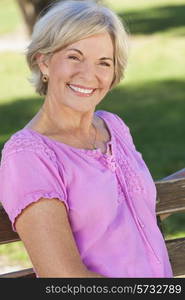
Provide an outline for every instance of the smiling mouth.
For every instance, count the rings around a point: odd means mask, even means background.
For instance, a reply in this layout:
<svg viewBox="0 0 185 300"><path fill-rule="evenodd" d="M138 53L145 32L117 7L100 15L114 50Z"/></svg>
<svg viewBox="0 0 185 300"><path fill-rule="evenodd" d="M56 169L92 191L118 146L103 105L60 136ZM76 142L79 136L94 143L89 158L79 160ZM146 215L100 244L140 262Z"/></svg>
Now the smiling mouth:
<svg viewBox="0 0 185 300"><path fill-rule="evenodd" d="M76 86L69 84L66 85L77 95L84 96L91 96L94 92L96 89L90 89L80 88Z"/></svg>

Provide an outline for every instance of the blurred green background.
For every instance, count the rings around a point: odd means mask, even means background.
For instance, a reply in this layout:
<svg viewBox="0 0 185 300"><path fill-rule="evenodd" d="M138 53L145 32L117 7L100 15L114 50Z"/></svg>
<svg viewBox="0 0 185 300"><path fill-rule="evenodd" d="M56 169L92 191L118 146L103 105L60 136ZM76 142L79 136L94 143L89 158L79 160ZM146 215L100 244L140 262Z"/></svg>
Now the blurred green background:
<svg viewBox="0 0 185 300"><path fill-rule="evenodd" d="M185 0L117 0L113 1L105 0L104 3L115 10L124 21L130 32L130 53L129 62L125 78L102 102L97 108L107 110L118 114L130 128L136 147L142 153L154 180L160 179L185 167L185 80ZM2 41L11 41L15 49L17 39L24 38L25 33L23 21L19 10L14 0L0 0L0 18L1 22L0 31L0 131L0 151L8 138L15 132L25 126L37 111L43 102L43 99L37 96L27 80L30 74L26 64L23 51L5 50L1 49ZM0 249L1 263L12 265L20 264L26 267L32 266L21 242L11 244L1 245ZM179 237L185 236L185 214L181 213L167 219L163 222L166 238Z"/></svg>

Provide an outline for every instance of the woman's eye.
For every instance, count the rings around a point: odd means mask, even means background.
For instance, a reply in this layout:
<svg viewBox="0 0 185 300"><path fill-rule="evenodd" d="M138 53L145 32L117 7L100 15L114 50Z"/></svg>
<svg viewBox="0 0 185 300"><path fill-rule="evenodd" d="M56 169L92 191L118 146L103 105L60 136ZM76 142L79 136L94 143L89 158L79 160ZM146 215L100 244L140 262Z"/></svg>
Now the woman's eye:
<svg viewBox="0 0 185 300"><path fill-rule="evenodd" d="M109 64L105 62L101 63L105 66L110 67L110 64Z"/></svg>
<svg viewBox="0 0 185 300"><path fill-rule="evenodd" d="M75 59L73 60L79 59L75 56L68 56L68 58Z"/></svg>

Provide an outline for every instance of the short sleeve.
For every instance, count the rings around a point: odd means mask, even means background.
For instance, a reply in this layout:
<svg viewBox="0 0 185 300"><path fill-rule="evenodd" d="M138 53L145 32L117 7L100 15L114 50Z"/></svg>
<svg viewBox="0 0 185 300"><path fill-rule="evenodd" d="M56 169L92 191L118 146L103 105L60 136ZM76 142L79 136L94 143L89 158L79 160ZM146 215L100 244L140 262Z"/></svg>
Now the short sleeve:
<svg viewBox="0 0 185 300"><path fill-rule="evenodd" d="M2 160L0 168L0 200L12 223L13 231L16 231L15 224L15 219L21 212L25 208L30 204L37 201L42 197L52 199L52 198L57 198L65 203L68 212L68 209L66 189L64 182L64 178L59 173L58 169L52 160L42 152L29 151L27 148L26 150L16 151L7 156L5 160Z"/></svg>

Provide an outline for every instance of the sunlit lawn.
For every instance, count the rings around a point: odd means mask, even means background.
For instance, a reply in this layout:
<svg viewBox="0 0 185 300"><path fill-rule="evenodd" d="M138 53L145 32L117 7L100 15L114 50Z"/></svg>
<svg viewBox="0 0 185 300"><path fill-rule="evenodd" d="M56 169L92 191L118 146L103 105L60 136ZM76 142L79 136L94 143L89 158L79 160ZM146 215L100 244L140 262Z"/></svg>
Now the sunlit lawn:
<svg viewBox="0 0 185 300"><path fill-rule="evenodd" d="M185 1L155 0L125 1L107 1L126 21L129 27L131 35L130 39L131 47L128 67L125 78L103 101L97 108L117 113L129 126L137 148L142 153L154 179L159 179L184 167L185 157L185 120L184 116L185 108L185 41L184 37L185 33L184 17L185 13ZM24 126L32 117L36 113L42 102L41 98L36 95L27 80L29 72L22 54L14 53L0 53L0 80L1 84L0 103L0 145L2 150L4 142L15 132ZM166 238L185 236L185 214L179 214L164 221ZM21 243L17 243L18 246L7 245L0 249L0 255L6 250L13 261L17 260L27 262L26 254L20 251ZM14 23L18 22L15 16Z"/></svg>
<svg viewBox="0 0 185 300"><path fill-rule="evenodd" d="M21 14L18 9L18 4L17 6L16 0L0 0L0 35L4 35L9 33L10 32L18 30L23 23L22 19L21 18Z"/></svg>

